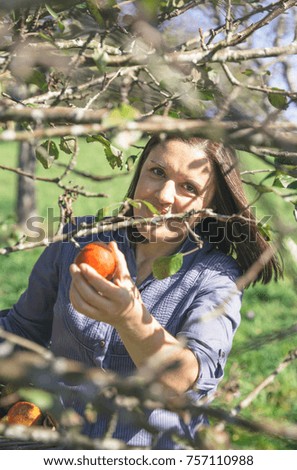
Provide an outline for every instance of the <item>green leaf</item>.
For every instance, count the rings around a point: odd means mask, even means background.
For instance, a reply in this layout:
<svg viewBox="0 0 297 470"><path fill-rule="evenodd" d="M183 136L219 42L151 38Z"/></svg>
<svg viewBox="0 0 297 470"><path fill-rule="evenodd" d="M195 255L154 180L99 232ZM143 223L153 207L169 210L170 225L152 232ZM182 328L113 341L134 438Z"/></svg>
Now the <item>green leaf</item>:
<svg viewBox="0 0 297 470"><path fill-rule="evenodd" d="M286 109L288 107L288 103L287 98L284 94L280 93L268 93L268 99L271 105L277 109L282 110ZM277 90L277 88L274 88L272 89Z"/></svg>
<svg viewBox="0 0 297 470"><path fill-rule="evenodd" d="M248 68L243 71L241 73L249 77L253 75L254 75L254 71L251 69Z"/></svg>
<svg viewBox="0 0 297 470"><path fill-rule="evenodd" d="M272 185L273 187L277 187L282 188L286 187L283 183L281 178L280 177L276 177Z"/></svg>
<svg viewBox="0 0 297 470"><path fill-rule="evenodd" d="M141 203L145 205L151 212L152 214L156 214L159 215L160 213L155 207L154 205L144 200L141 200Z"/></svg>
<svg viewBox="0 0 297 470"><path fill-rule="evenodd" d="M182 267L183 261L183 254L179 253L171 256L165 257L160 257L154 260L153 264L152 269L153 274L156 279L160 280L170 276L174 274Z"/></svg>
<svg viewBox="0 0 297 470"><path fill-rule="evenodd" d="M103 219L107 216L109 215L109 211L107 207L106 207L99 209L95 218L96 223L97 222Z"/></svg>
<svg viewBox="0 0 297 470"><path fill-rule="evenodd" d="M296 209L297 205L297 195L295 196L285 198L286 202L288 202L294 205ZM294 211L294 215L295 217L295 213Z"/></svg>
<svg viewBox="0 0 297 470"><path fill-rule="evenodd" d="M210 90L204 89L206 90L199 90L199 98L204 101L210 101L214 100L214 93Z"/></svg>
<svg viewBox="0 0 297 470"><path fill-rule="evenodd" d="M49 35L45 34L44 32L40 31L38 34L39 37L49 42L54 43L54 42L53 38Z"/></svg>
<svg viewBox="0 0 297 470"><path fill-rule="evenodd" d="M76 149L76 139L72 136L65 136L60 139L60 142L59 146L60 150L69 155L72 154L74 154Z"/></svg>
<svg viewBox="0 0 297 470"><path fill-rule="evenodd" d="M61 33L63 33L65 29L65 26L63 22L59 20L58 19L57 24L59 29Z"/></svg>
<svg viewBox="0 0 297 470"><path fill-rule="evenodd" d="M111 216L115 217L119 212L119 207L123 204L121 203L116 203L111 205L110 205L99 209L96 216L96 222L97 222L105 218L106 217L111 217Z"/></svg>
<svg viewBox="0 0 297 470"><path fill-rule="evenodd" d="M149 209L153 216L155 214L159 215L160 213L155 207L155 206L147 201L139 199L135 199L135 200L128 198L127 197L127 202L129 202L129 204L136 208L140 208L143 203L148 209Z"/></svg>
<svg viewBox="0 0 297 470"><path fill-rule="evenodd" d="M292 182L288 185L287 184L287 188L293 189L297 189L297 180L296 180Z"/></svg>
<svg viewBox="0 0 297 470"><path fill-rule="evenodd" d="M104 152L108 161L110 165L113 169L117 166L118 168L122 169L123 165L123 157L122 159L123 152L119 149L111 144L111 142L107 139L101 135L94 135L86 138L86 142L88 143L93 142L97 142L96 141L102 144L104 148Z"/></svg>
<svg viewBox="0 0 297 470"><path fill-rule="evenodd" d="M159 8L159 0L139 0L139 4L140 4L142 10L147 18L152 20L153 19L157 16Z"/></svg>
<svg viewBox="0 0 297 470"><path fill-rule="evenodd" d="M116 167L122 169L123 162L122 157L122 151L115 147L110 144L109 146L104 146L104 151L107 159L112 169Z"/></svg>
<svg viewBox="0 0 297 470"><path fill-rule="evenodd" d="M54 400L51 394L42 390L38 389L28 388L21 388L18 392L21 398L22 399L33 403L37 406L44 411L52 408L54 403Z"/></svg>
<svg viewBox="0 0 297 470"><path fill-rule="evenodd" d="M258 184L260 185L255 185L256 190L261 194L270 193L268 192L273 192L273 190L268 186L264 186L266 185Z"/></svg>
<svg viewBox="0 0 297 470"><path fill-rule="evenodd" d="M100 27L104 27L105 23L97 3L96 0L86 0L86 3L90 13Z"/></svg>
<svg viewBox="0 0 297 470"><path fill-rule="evenodd" d="M136 159L137 161L138 156L136 155L130 155L127 159L125 164L128 171L131 171L134 166Z"/></svg>
<svg viewBox="0 0 297 470"><path fill-rule="evenodd" d="M109 114L102 120L102 124L105 126L109 127L113 127L120 126L127 122L132 121L138 118L139 116L139 111L135 108L127 104L121 104L120 106L111 110Z"/></svg>
<svg viewBox="0 0 297 470"><path fill-rule="evenodd" d="M103 73L102 74L106 72L107 62L108 55L107 54L104 50L98 49L96 50L95 50L92 56L92 57L99 72Z"/></svg>
<svg viewBox="0 0 297 470"><path fill-rule="evenodd" d="M293 178L289 175L280 171L278 171L276 175L275 179L272 185L273 186L283 188L287 188L292 182Z"/></svg>
<svg viewBox="0 0 297 470"><path fill-rule="evenodd" d="M102 143L103 138L104 140L108 140L103 137L104 136L96 135L94 135L86 137L86 142L89 143L98 142Z"/></svg>
<svg viewBox="0 0 297 470"><path fill-rule="evenodd" d="M45 7L49 13L54 19L58 19L58 14L46 3L45 2Z"/></svg>
<svg viewBox="0 0 297 470"><path fill-rule="evenodd" d="M278 171L271 171L273 172L269 172L261 181L260 184L261 184L265 183L263 182L273 177L276 177L278 175Z"/></svg>
<svg viewBox="0 0 297 470"><path fill-rule="evenodd" d="M26 79L27 83L31 83L37 86L40 90L40 91L44 92L48 91L48 85L47 81L46 76L44 73L37 69L33 69L33 70L29 78Z"/></svg>
<svg viewBox="0 0 297 470"><path fill-rule="evenodd" d="M271 241L271 226L267 224L264 224L258 223L258 227L259 231L262 235L267 241Z"/></svg>
<svg viewBox="0 0 297 470"><path fill-rule="evenodd" d="M126 200L132 207L139 208L141 207L141 204L139 200L137 200L137 201L130 198L127 198Z"/></svg>
<svg viewBox="0 0 297 470"><path fill-rule="evenodd" d="M52 165L54 161L54 160L58 159L59 155L59 151L57 145L51 140L46 140L45 142L37 147L35 151L36 157L38 161L42 164L45 169L49 169Z"/></svg>

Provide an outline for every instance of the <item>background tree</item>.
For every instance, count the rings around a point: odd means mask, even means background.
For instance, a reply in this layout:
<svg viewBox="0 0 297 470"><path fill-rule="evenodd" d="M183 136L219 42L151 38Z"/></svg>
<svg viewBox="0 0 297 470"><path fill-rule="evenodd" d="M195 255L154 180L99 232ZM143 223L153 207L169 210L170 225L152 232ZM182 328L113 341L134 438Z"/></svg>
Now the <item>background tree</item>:
<svg viewBox="0 0 297 470"><path fill-rule="evenodd" d="M37 211L36 200L36 196L34 180L19 174L18 179L18 188L16 210L16 220L17 224L21 230L26 231L26 224L28 219L35 216ZM26 173L34 174L36 165L36 156L31 144L25 141L21 141L19 149L19 168Z"/></svg>
<svg viewBox="0 0 297 470"><path fill-rule="evenodd" d="M264 168L250 168L242 175L247 187L253 189L252 204L263 200L267 210L271 210L267 194L285 201L291 217L278 220L275 235L269 228L269 224L262 221L260 226L292 264L291 271L297 273L293 260L296 243L294 212L297 201L296 165L297 159L296 87L295 82L297 45L295 34L296 28L297 0L253 2L234 0L201 2L197 0L137 1L90 0L83 2L72 0L66 2L52 1L2 0L0 4L0 72L2 96L0 104L1 142L20 142L31 147L39 163L45 169L50 169L47 176L37 176L34 168L28 171L5 162L0 168L33 181L41 181L57 186L62 193L59 201L60 223L51 241L62 239L61 227L75 214L72 204L77 198L106 196L100 192L93 193L71 182L82 142L96 142L101 145L112 169L131 170L144 138L152 134L193 134L234 145L241 157L261 164ZM121 406L129 407L136 420L140 418L131 403L131 394L141 406L145 387L152 406L169 406L166 394L156 396L153 385L160 370L148 370L139 384L138 378L129 382L100 375L97 371L84 372L77 363L56 369L56 359L35 345L25 344L32 352L21 356L9 349L3 349L0 369L3 379L19 387L31 378L37 388L42 386L36 371L41 365L56 382L61 374L72 373L78 379L97 380L101 393L92 404L92 413L102 406L109 406L112 414L118 406L117 396L123 397ZM246 401L229 410L178 403L174 405L180 413L200 413L202 409L220 423L196 446L219 446L223 422L296 441L297 433L296 426L262 422L234 417L281 371L295 360L295 351L279 358L279 367L262 381ZM37 240L21 239L0 249L0 255L24 251L49 244L47 236ZM132 222L126 219L124 213L114 215L113 208L98 212L99 224L93 227L78 227L77 235L85 230L101 231L104 227L103 215L114 217L114 227ZM107 436L102 443L86 442L78 433L72 440L72 446L93 448L114 446ZM57 406L47 391L39 391L51 410ZM71 429L73 425L60 410L64 426ZM287 335L296 334L296 324L287 329ZM63 442L64 436L56 432L55 443ZM21 341L1 332L13 344ZM58 176L51 176L58 163L61 170ZM48 435L40 431L39 440L47 441ZM0 433L6 434L6 425L0 423ZM226 432L223 446L230 446ZM102 179L102 175L89 175L93 178ZM116 392L110 395L111 384ZM26 438L33 438L26 429Z"/></svg>

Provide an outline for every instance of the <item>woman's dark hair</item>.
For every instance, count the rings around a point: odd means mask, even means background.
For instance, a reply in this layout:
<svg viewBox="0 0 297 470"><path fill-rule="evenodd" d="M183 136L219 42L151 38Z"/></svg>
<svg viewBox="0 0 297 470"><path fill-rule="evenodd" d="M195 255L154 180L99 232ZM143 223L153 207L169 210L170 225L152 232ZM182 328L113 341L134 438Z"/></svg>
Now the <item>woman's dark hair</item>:
<svg viewBox="0 0 297 470"><path fill-rule="evenodd" d="M127 193L127 198L134 198L135 191L143 165L151 151L155 146L169 140L174 140L186 143L192 146L198 146L204 151L206 156L212 164L215 173L216 187L215 193L212 203L212 209L220 215L229 216L237 215L241 217L231 217L223 221L210 217L204 218L199 225L200 234L207 237L209 242L222 251L235 257L243 272L247 271L269 247L269 243L260 232L244 192L239 170L237 157L234 149L227 147L220 143L197 137L184 138L177 136L168 136L164 139L154 135L147 143L143 150ZM260 281L266 285L273 277L276 281L282 274L282 269L277 256L273 255L265 264L254 282ZM132 209L131 213L125 215L132 215Z"/></svg>

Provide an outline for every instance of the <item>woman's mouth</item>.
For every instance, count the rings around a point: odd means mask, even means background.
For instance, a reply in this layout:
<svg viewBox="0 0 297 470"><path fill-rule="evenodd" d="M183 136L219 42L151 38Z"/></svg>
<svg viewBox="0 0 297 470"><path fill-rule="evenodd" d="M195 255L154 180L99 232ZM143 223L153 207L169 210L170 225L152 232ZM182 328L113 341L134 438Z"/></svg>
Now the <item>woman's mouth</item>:
<svg viewBox="0 0 297 470"><path fill-rule="evenodd" d="M164 208L159 210L159 215L170 215L172 212L172 206L168 206L170 207Z"/></svg>

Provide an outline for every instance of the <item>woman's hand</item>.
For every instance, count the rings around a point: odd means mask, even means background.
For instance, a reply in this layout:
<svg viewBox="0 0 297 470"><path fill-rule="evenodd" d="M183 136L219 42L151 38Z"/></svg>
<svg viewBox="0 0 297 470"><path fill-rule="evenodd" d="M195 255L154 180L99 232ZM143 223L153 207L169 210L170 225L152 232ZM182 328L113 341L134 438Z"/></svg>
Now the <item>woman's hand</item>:
<svg viewBox="0 0 297 470"><path fill-rule="evenodd" d="M74 308L81 313L93 319L111 324L115 328L124 322L128 321L129 314L134 315L142 311L142 303L140 294L138 290L130 276L124 256L118 248L116 242L111 242L115 254L117 259L117 268L112 282L105 279L87 264L82 264L78 267L75 263L70 266L70 271L72 278L70 289L70 299Z"/></svg>
<svg viewBox="0 0 297 470"><path fill-rule="evenodd" d="M181 343L162 327L158 321L148 312L143 303L139 292L130 276L124 256L118 249L116 243L112 242L118 263L118 267L112 283L101 276L92 268L86 264L82 264L78 267L75 263L70 266L72 281L70 289L70 299L75 309L90 318L110 324L116 329L136 367L141 367L150 360L159 368L163 369L160 378L161 382L175 392L183 392L192 387L198 375L199 369L198 362L193 353L188 349L183 347ZM166 370L167 365L177 362L181 364L177 368Z"/></svg>

